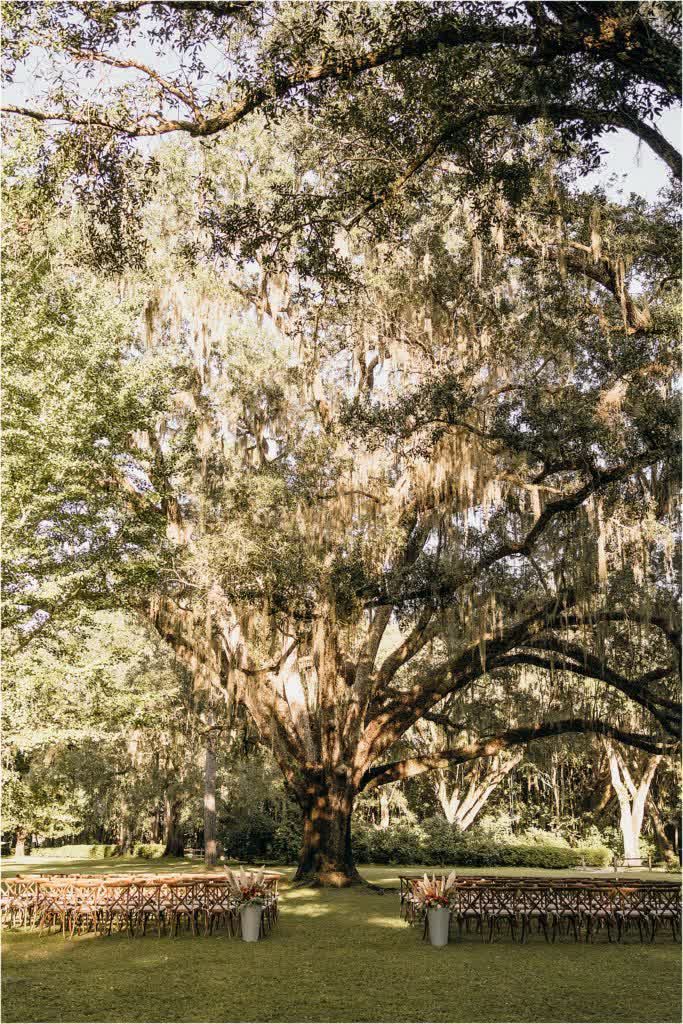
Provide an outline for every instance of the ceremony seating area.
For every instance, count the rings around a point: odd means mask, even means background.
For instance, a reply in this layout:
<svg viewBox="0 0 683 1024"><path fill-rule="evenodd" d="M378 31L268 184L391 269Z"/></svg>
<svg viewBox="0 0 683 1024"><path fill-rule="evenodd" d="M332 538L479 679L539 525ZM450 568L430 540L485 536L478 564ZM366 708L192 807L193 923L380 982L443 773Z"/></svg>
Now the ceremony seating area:
<svg viewBox="0 0 683 1024"><path fill-rule="evenodd" d="M670 882L617 878L574 878L542 879L534 877L512 879L499 876L471 876L458 878L449 891L450 929L456 924L460 935L473 929L487 942L504 933L521 942L528 940L534 923L547 942L555 942L558 937L571 936L575 941L593 942L598 932L606 935L607 940L620 942L630 935L652 942L658 934L668 932L675 941L680 936L681 914L681 887ZM400 876L400 913L410 925L424 924L424 937L427 933L427 917L424 907L415 890L422 877Z"/></svg>
<svg viewBox="0 0 683 1024"><path fill-rule="evenodd" d="M229 936L239 936L241 932L239 901L229 878L217 874L108 876L64 874L46 875L18 875L0 883L0 908L3 924L13 927L34 928L46 933L57 927L64 935L87 932L109 935L114 931L125 932L132 937L145 934L149 926L159 935L175 936L182 930L207 935L223 930ZM261 913L261 938L269 933L278 918L278 874L267 874L263 881L266 896Z"/></svg>

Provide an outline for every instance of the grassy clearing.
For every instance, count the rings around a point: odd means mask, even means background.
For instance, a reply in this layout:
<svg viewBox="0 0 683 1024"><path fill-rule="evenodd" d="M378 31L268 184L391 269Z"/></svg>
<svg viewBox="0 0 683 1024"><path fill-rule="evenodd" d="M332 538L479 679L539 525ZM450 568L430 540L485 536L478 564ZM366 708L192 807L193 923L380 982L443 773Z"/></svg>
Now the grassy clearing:
<svg viewBox="0 0 683 1024"><path fill-rule="evenodd" d="M140 938L83 936L74 940L6 932L4 936L3 978L3 1021L85 1021L134 1022L209 1021L432 1021L436 1022L561 1021L667 1022L681 1020L680 952L674 942L663 940L653 946L561 943L553 947L535 939L523 948L504 939L488 946L475 936L435 951L399 919L396 894L379 895L365 890L325 891L284 887L280 924L269 939L255 946L223 937ZM5 872L59 870L177 870L180 864L118 860L5 864ZM365 867L364 875L379 884L395 886L400 869ZM512 869L499 872L512 875L526 872Z"/></svg>

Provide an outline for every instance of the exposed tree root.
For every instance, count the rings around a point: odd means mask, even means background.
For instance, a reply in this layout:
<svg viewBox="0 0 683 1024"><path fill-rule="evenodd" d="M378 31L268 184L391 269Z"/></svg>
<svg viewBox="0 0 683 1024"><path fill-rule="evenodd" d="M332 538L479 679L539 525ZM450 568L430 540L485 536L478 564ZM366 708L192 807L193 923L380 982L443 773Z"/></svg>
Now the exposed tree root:
<svg viewBox="0 0 683 1024"><path fill-rule="evenodd" d="M338 871L313 871L306 873L297 872L292 884L292 888L346 888L354 886L361 886L384 896L385 889L363 878L354 867L351 874Z"/></svg>

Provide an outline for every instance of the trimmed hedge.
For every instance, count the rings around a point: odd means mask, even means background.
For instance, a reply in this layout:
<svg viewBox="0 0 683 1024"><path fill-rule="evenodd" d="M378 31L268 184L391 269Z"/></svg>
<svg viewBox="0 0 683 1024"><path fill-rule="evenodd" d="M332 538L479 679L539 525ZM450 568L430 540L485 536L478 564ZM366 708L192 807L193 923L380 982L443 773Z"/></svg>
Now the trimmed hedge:
<svg viewBox="0 0 683 1024"><path fill-rule="evenodd" d="M75 844L58 847L34 847L31 852L30 857L63 860L71 859L80 860L112 857L117 855L117 847L113 844ZM164 850L164 844L136 844L129 856L151 859L162 857Z"/></svg>
<svg viewBox="0 0 683 1024"><path fill-rule="evenodd" d="M51 847L33 847L30 856L34 858L67 859L79 859L102 858L115 856L117 847L113 844L75 844L70 845Z"/></svg>
<svg viewBox="0 0 683 1024"><path fill-rule="evenodd" d="M453 863L463 866L485 867L504 866L568 869L578 867L608 867L611 860L611 852L603 847L564 847L547 844L514 842L508 842L482 846L473 844L469 848L465 843L457 853Z"/></svg>
<svg viewBox="0 0 683 1024"><path fill-rule="evenodd" d="M440 818L431 818L418 825L407 822L399 822L383 830L378 830L361 823L356 824L351 835L355 859L359 862L395 865L408 864L423 864L428 866L451 865L478 867L506 866L568 869L578 867L607 867L611 862L611 851L604 846L588 846L572 847L553 836L491 838L479 833L463 833Z"/></svg>

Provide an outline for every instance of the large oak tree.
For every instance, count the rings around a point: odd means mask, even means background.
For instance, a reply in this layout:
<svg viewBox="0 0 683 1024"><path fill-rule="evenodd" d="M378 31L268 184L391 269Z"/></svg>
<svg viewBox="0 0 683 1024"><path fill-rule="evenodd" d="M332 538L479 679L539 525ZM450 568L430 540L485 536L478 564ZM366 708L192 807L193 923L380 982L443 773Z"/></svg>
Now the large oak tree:
<svg viewBox="0 0 683 1024"><path fill-rule="evenodd" d="M676 175L681 162L652 119L677 98L676 9L668 4L401 4L355 9L332 5L63 3L48 6L16 5L10 12L17 61L26 61L36 45L52 58L43 98L7 107L19 118L69 127L47 137L42 156L46 184L84 211L93 260L116 270L147 258L147 272L123 281L144 311L146 357L162 354L173 381L162 416L151 411L136 436L136 469L123 474L134 521L165 517L167 534L155 576L128 589L200 682L247 709L305 817L299 878L345 885L356 878L349 840L354 799L363 790L558 734L589 731L660 754L680 737L680 711L672 689L679 641L672 553L677 428L673 392L677 335L669 241L675 230L671 204L619 206L577 193L572 177L596 163L600 132L626 126L654 149ZM409 729L480 679L515 678L526 667L595 681L620 696L605 718L590 711L516 725L419 757L392 757L392 748ZM100 65L125 75L88 95L67 83L70 63L90 73ZM140 156L130 138L176 133L191 137L180 146ZM152 50L182 54L179 74L140 58L144 31ZM226 71L206 68L206 37L226 54Z"/></svg>

